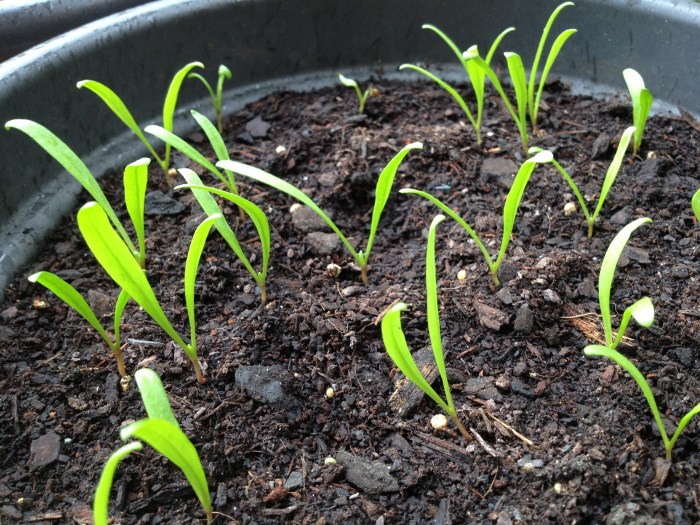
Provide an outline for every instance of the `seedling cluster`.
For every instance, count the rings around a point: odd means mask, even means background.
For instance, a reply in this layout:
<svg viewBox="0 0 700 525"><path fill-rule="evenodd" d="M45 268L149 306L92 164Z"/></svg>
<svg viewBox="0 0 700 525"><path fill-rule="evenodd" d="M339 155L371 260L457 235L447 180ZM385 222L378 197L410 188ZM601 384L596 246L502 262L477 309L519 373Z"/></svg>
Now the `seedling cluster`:
<svg viewBox="0 0 700 525"><path fill-rule="evenodd" d="M48 271L32 274L28 280L43 285L76 311L97 331L115 356L120 376L128 375L122 351L121 324L130 300L139 305L190 359L199 383L205 383L197 346L195 282L210 230L214 227L258 286L263 305L268 299L267 280L272 248L270 223L262 208L240 194L236 182L240 176L283 193L314 211L338 237L359 269L363 283L369 284L369 258L401 164L424 147L421 142L411 142L396 151L377 178L368 236L363 249L358 248L321 207L302 189L266 171L232 158L222 136L223 83L232 76L230 69L220 65L215 89L202 74L191 71L204 65L194 61L175 73L164 99L162 125L150 125L142 131L118 94L94 79L79 82L77 87L90 89L143 142L169 180L177 172L186 181L173 189L190 192L207 217L197 226L190 241L183 272L184 299L189 325L189 340L174 327L157 298L148 276L144 211L149 161L146 157L127 165L124 174L124 205L136 238L134 242L87 167L67 145L40 123L19 119L6 122L7 129L16 129L28 135L84 187L92 199L77 212L77 223L85 242L98 263L118 288L111 335L80 293L67 281ZM428 336L444 393L440 395L416 366L401 325L401 313L409 307L400 301L384 313L380 329L386 351L399 370L447 414L464 439L474 439L459 415L459 409L452 396L441 339L435 254L438 225L448 217L457 222L474 242L486 261L493 287L500 286L499 272L514 231L517 212L533 173L539 165L553 164L576 196L586 220L589 238L632 144L633 156L638 154L646 121L653 100L640 75L630 68L623 72L632 100L634 125L624 130L592 213L579 187L551 151L529 146L528 117L533 134L538 132L543 89L554 62L575 29L562 31L543 55L550 32L560 11L574 4L566 1L554 10L544 27L528 77L519 54L510 51L504 54L515 100L513 105L492 65L499 45L514 28L507 28L495 38L484 58L474 44L463 51L442 31L429 23L423 26L444 41L460 62L471 83L475 101L473 110L457 90L431 71L415 64L404 64L400 69L416 71L437 83L457 102L474 129L477 144L481 145L487 78L517 125L526 158L522 163L503 202L501 246L493 257L484 241L460 214L433 195L421 189L403 188L397 193L422 197L440 209L428 230L425 274ZM109 492L117 465L146 442L182 469L211 521L213 514L206 481L196 450L176 421L159 377L143 368L135 376L149 417L121 428L122 441L137 438L115 451L106 464L96 494L94 506L95 524L106 524ZM654 305L646 296L624 309L618 330L613 332L611 290L617 264L633 231L652 220L642 217L625 226L609 245L600 269L598 292L606 344L585 346L584 355L608 357L633 376L647 400L660 431L668 460L678 437L693 416L700 411L700 403L687 413L670 439L666 433L653 393L640 371L617 350L631 319L647 329L654 321ZM187 77L202 82L211 97L217 125L193 109L190 113L209 141L217 159L212 160L173 132L173 120L180 88ZM250 220L256 229L260 256L257 262L237 238L238 224ZM187 168L170 170L170 149L177 150L202 168L199 173ZM372 88L363 92L356 81L340 74L340 83L356 90L361 114ZM238 223L232 226L219 203L226 200L239 209ZM161 158L143 132L163 142L165 153ZM700 221L700 190L692 197L692 209ZM205 172L213 176L210 181L202 181Z"/></svg>

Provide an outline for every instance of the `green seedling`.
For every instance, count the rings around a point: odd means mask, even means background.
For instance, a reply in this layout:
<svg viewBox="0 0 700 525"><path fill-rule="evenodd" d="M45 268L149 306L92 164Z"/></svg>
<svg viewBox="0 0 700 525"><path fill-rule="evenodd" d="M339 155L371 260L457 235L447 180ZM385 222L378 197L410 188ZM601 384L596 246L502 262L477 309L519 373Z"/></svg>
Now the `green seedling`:
<svg viewBox="0 0 700 525"><path fill-rule="evenodd" d="M636 130L634 134L633 152L633 156L636 155L641 145L643 135L646 123L653 101L653 97L651 93L645 86L644 80L636 70L630 68L623 70L623 76L629 92L632 101L633 111L633 124Z"/></svg>
<svg viewBox="0 0 700 525"><path fill-rule="evenodd" d="M223 99L223 84L225 79L232 79L232 72L224 65L220 65L218 69L218 77L215 91L207 80L201 75L197 73L189 73L188 78L198 79L202 82L209 93L211 97L212 103L215 111L217 126L219 133L223 133L222 111Z"/></svg>
<svg viewBox="0 0 700 525"><path fill-rule="evenodd" d="M692 209L697 220L700 221L700 189L694 193L694 194L691 200L691 203Z"/></svg>
<svg viewBox="0 0 700 525"><path fill-rule="evenodd" d="M105 330L85 299L75 288L60 277L50 272L42 271L28 277L28 281L40 284L52 292L82 316L98 333L104 340L113 353L117 361L119 375L123 377L127 376L122 354L120 339L120 327L123 311L129 298L128 294L122 289L119 295L115 307L113 328L114 332L114 340Z"/></svg>
<svg viewBox="0 0 700 525"><path fill-rule="evenodd" d="M670 461L672 458L672 452L674 445L681 434L692 418L700 412L700 403L696 404L693 408L682 417L672 437L669 439L654 396L652 391L644 376L632 362L616 350L600 345L589 345L584 348L585 355L591 357L607 357L620 366L635 380L642 392L651 410L660 433L665 450L666 459Z"/></svg>
<svg viewBox="0 0 700 525"><path fill-rule="evenodd" d="M102 207L124 242L129 248L133 256L137 258L141 267L145 267L145 250L143 220L143 203L147 178L148 159L141 159L128 165L124 175L125 197L128 211L137 234L139 246L137 250L98 184L96 179L80 158L73 152L71 148L45 127L31 120L15 119L5 123L6 129L16 129L22 131L30 137L61 165L69 174L73 176L98 204Z"/></svg>
<svg viewBox="0 0 700 525"><path fill-rule="evenodd" d="M176 135L157 125L150 125L145 128L146 132L155 136L192 160L211 172L233 193L238 194L233 175L229 170L225 170L227 177L211 162L198 151L184 140ZM218 160L229 160L228 153L222 158ZM221 137L211 123L207 120L214 130L219 138ZM196 113L200 117L203 115Z"/></svg>
<svg viewBox="0 0 700 525"><path fill-rule="evenodd" d="M621 323L616 336L613 337L610 300L612 284L619 259L632 233L642 225L652 221L648 218L640 218L627 225L616 235L607 250L600 269L598 292L600 309L605 335L605 346L611 349L616 349L624 334L631 318L634 318L637 323L647 328L652 325L654 318L654 308L650 297L643 297L624 310Z"/></svg>
<svg viewBox="0 0 700 525"><path fill-rule="evenodd" d="M169 186L171 185L169 170L170 162L170 145L166 144L164 156L161 158L150 144L139 127L131 113L123 101L113 90L101 83L93 80L84 80L77 83L78 88L87 88L98 96L121 121L140 139L162 168ZM205 66L200 62L193 62L186 65L175 74L166 93L162 112L163 128L171 132L173 131L174 115L178 98L183 81L191 70L196 67L201 68Z"/></svg>
<svg viewBox="0 0 700 525"><path fill-rule="evenodd" d="M513 110L512 106L496 74L487 62L480 58L473 48L464 52L463 58L468 61L473 61L491 81L507 107L518 128L525 152L528 147L526 120L528 112L531 122L533 132L537 133L537 122L542 93L549 73L554 63L565 43L577 30L568 29L559 34L551 46L537 84L538 69L549 33L554 22L559 13L567 6L574 6L573 2L564 2L557 7L550 16L543 30L530 72L528 81L521 57L515 52L505 52L510 77L515 93L517 112Z"/></svg>
<svg viewBox="0 0 700 525"><path fill-rule="evenodd" d="M357 95L359 106L358 111L359 115L364 113L365 107L367 101L370 96L377 96L377 91L375 87L369 86L363 93L361 90L358 83L353 79L346 77L340 73L338 76L339 80L343 86L354 89Z"/></svg>
<svg viewBox="0 0 700 525"><path fill-rule="evenodd" d="M382 212L388 200L396 173L402 161L409 151L416 149L422 149L422 144L418 142L405 146L387 165L382 171L377 181L374 204L369 235L365 250L356 251L350 242L325 212L303 192L291 184L279 178L260 169L235 161L221 161L216 165L222 168L231 170L237 174L248 177L272 187L289 195L307 206L320 216L338 236L361 270L362 279L365 284L368 282L367 271L368 262Z"/></svg>
<svg viewBox="0 0 700 525"><path fill-rule="evenodd" d="M664 446L667 460L671 460L673 446L686 426L694 416L700 412L700 402L682 417L674 434L670 439L666 431L651 388L641 372L630 360L616 350L617 346L622 339L631 318L644 327L649 328L654 320L654 309L652 301L647 297L643 297L627 308L623 313L622 320L615 339L613 337L610 302L611 288L616 266L628 240L633 232L642 225L652 221L648 218L640 218L625 226L616 236L611 243L602 262L599 279L599 300L605 335L605 345L589 345L584 348L584 355L591 357L601 356L610 359L629 373L639 386L651 410L661 436Z"/></svg>
<svg viewBox="0 0 700 525"><path fill-rule="evenodd" d="M201 461L193 444L182 431L173 413L166 393L159 377L154 371L146 368L136 371L135 377L148 417L126 426L120 430L120 437L124 442L133 437L145 442L176 465L184 474L195 493L206 513L208 523L213 522L213 512L209 490ZM97 487L93 504L93 518L95 525L107 525L109 521L108 513L109 497L116 469L119 463L130 454L143 448L142 441L132 441L116 450L110 457L104 467Z"/></svg>
<svg viewBox="0 0 700 525"><path fill-rule="evenodd" d="M112 227L103 209L94 201L83 206L77 214L78 226L89 248L99 263L112 279L160 326L185 353L193 364L198 382L203 385L205 381L198 361L195 335L195 322L193 301L194 297L194 283L205 240L210 228L218 216L208 217L196 230L189 248L186 263L184 286L189 322L193 336L189 344L185 342L166 317L145 274L129 253L129 249Z"/></svg>
<svg viewBox="0 0 700 525"><path fill-rule="evenodd" d="M269 225L266 215L258 206L238 195L211 187L205 186L194 171L187 169L179 169L180 174L185 178L187 184L178 186L174 189L190 189L204 212L210 217L216 217L214 225L261 289L261 302L266 303L266 281L268 269L270 249L270 232ZM223 213L216 201L211 194L215 194L232 202L250 216L260 238L262 257L261 271L255 270L243 251L233 231L223 217Z"/></svg>
<svg viewBox="0 0 700 525"><path fill-rule="evenodd" d="M401 312L407 309L407 305L401 302L389 309L382 319L381 328L383 342L389 356L403 374L447 413L466 440L472 441L473 438L460 421L452 397L444 360L444 354L441 342L440 323L437 296L437 291L435 257L435 241L437 225L446 218L442 215L437 215L430 224L426 256L426 294L428 327L429 337L435 360L442 382L445 398L441 398L422 374L415 362L406 342L401 326Z"/></svg>
<svg viewBox="0 0 700 525"><path fill-rule="evenodd" d="M541 151L523 163L514 180L505 202L503 214L503 231L500 250L495 260L490 255L485 245L469 224L445 204L433 196L425 192L410 188L401 189L399 193L417 195L425 198L437 206L446 215L454 220L463 227L479 248L488 265L493 282L497 287L500 283L498 276L498 271L505 255L514 225L519 204L530 177L535 168L539 164L550 162L552 158L551 152Z"/></svg>
<svg viewBox="0 0 700 525"><path fill-rule="evenodd" d="M584 198L573 180L563 167L552 157L551 162L558 170L569 185L574 193L580 205L588 226L588 238L592 238L594 224L599 215L608 194L618 174L623 162L624 157L636 128L634 127L628 127L621 137L616 153L607 171L601 190L596 207L592 214L589 211ZM537 154L543 150L535 147L529 149L530 154Z"/></svg>
<svg viewBox="0 0 700 525"><path fill-rule="evenodd" d="M485 85L485 73L475 63L464 58L463 53L457 46L446 34L436 27L430 24L424 24L421 28L433 31L448 45L462 65L469 79L476 98L476 118L458 91L438 76L422 67L411 64L404 64L399 67L400 70L409 69L420 73L437 83L441 87L455 100L467 117L475 132L477 142L480 146L482 142L481 131ZM503 37L515 29L511 27L505 30L496 37L488 52L484 62L489 65L494 54ZM478 56L478 46L473 46L468 49Z"/></svg>

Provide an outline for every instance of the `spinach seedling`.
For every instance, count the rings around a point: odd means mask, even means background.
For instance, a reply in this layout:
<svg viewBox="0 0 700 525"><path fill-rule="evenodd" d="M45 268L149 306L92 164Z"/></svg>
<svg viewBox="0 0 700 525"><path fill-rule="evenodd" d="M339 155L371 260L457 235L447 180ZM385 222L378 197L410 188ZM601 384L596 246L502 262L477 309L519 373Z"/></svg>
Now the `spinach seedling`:
<svg viewBox="0 0 700 525"><path fill-rule="evenodd" d="M15 119L5 123L6 129L16 129L22 131L30 137L61 165L69 174L73 176L98 204L102 207L124 242L129 248L133 256L137 258L141 267L145 267L145 244L142 240L144 236L143 223L143 203L147 178L148 159L140 159L128 165L124 175L125 197L127 208L132 220L139 242L139 250L135 247L93 175L80 158L65 143L49 130L43 126L33 121L24 119Z"/></svg>
<svg viewBox="0 0 700 525"><path fill-rule="evenodd" d="M219 133L223 133L222 111L223 101L223 84L225 79L232 79L232 72L223 64L218 67L218 77L215 91L207 80L201 75L197 73L190 73L187 77L200 80L204 85L211 97L213 107L214 107L217 125Z"/></svg>
<svg viewBox="0 0 700 525"><path fill-rule="evenodd" d="M672 437L669 439L654 396L652 391L644 376L632 362L616 350L602 345L589 345L584 348L585 355L591 357L595 357L599 356L608 358L623 368L635 380L643 394L652 412L655 421L659 430L665 450L666 459L670 461L672 458L672 451L675 443L691 419L700 412L700 403L696 404L693 408L682 417Z"/></svg>
<svg viewBox="0 0 700 525"><path fill-rule="evenodd" d="M196 230L188 251L185 273L185 296L190 326L193 337L189 345L172 326L162 309L145 274L130 255L128 248L112 227L103 209L96 202L89 202L80 209L77 215L78 226L89 248L99 263L107 273L136 303L140 305L186 354L192 363L199 383L204 385L205 381L198 361L195 335L194 300L194 283L205 240L210 228L218 216L208 217Z"/></svg>
<svg viewBox="0 0 700 525"><path fill-rule="evenodd" d="M610 301L612 284L619 259L632 233L642 225L652 221L648 218L639 218L624 227L615 237L609 246L604 257L600 270L598 290L600 310L605 334L605 346L614 350L622 339L631 318L635 319L638 324L647 328L652 325L654 318L654 308L650 297L643 297L625 309L623 313L621 323L615 338L613 336Z"/></svg>
<svg viewBox="0 0 700 525"><path fill-rule="evenodd" d="M605 345L589 345L584 348L584 355L591 357L601 356L610 359L629 373L639 386L651 410L660 433L665 450L667 460L671 460L673 447L682 432L692 418L700 412L700 402L682 417L673 436L669 438L664 426L654 395L647 381L636 366L616 349L624 334L628 325L630 318L634 318L638 324L647 328L651 326L654 320L654 308L651 299L647 297L643 297L627 308L623 313L621 324L618 330L617 336L613 340L610 303L611 288L615 270L619 259L629 238L634 231L643 224L651 222L650 218L640 218L625 226L616 236L611 243L602 262L599 279L599 299L605 334Z"/></svg>
<svg viewBox="0 0 700 525"><path fill-rule="evenodd" d="M469 79L476 98L476 118L472 113L463 98L456 89L435 74L419 66L412 64L404 64L399 67L400 70L410 69L420 73L437 83L441 87L455 100L467 117L476 133L477 144L481 145L482 141L481 132L481 127L483 112L485 77L484 71L474 63L464 58L463 54L452 39L434 25L424 24L421 29L431 30L441 38L453 52L462 65ZM492 44L484 61L488 66L494 54L503 37L515 29L511 26L498 35ZM473 46L468 49L478 56L478 46Z"/></svg>
<svg viewBox="0 0 700 525"><path fill-rule="evenodd" d="M621 137L616 153L606 173L596 207L592 214L588 210L585 200L574 181L566 171L553 157L550 161L558 170L569 185L574 193L580 205L586 219L588 227L588 238L592 237L594 224L602 208L609 191L614 183L621 167L632 137L635 132L636 127L628 127ZM542 149L533 147L528 151L532 154L536 154L543 151Z"/></svg>
<svg viewBox="0 0 700 525"><path fill-rule="evenodd" d="M473 48L464 52L463 56L465 60L474 62L491 81L507 107L518 128L525 152L528 147L526 120L528 112L531 122L533 132L537 133L537 123L542 94L546 80L554 63L565 43L577 30L568 29L559 34L551 46L537 84L537 76L539 66L547 39L552 26L559 13L567 6L573 6L574 2L564 2L553 11L544 27L530 72L529 80L527 79L521 56L511 51L505 53L509 73L515 94L517 109L517 114L513 109L507 96L496 74L487 62L480 58Z"/></svg>
<svg viewBox="0 0 700 525"><path fill-rule="evenodd" d="M698 221L700 221L700 189L698 189L694 194L691 200L691 206L695 216Z"/></svg>
<svg viewBox="0 0 700 525"><path fill-rule="evenodd" d="M261 289L261 297L262 303L266 303L266 281L269 263L270 245L270 232L268 220L264 212L255 204L235 194L204 185L196 173L188 169L179 169L180 174L185 178L187 184L176 186L176 189L190 189L204 212L210 217L216 217L214 225ZM235 234L226 221L218 204L211 194L215 194L232 202L250 216L260 238L262 257L261 271L255 270L243 251Z"/></svg>
<svg viewBox="0 0 700 525"><path fill-rule="evenodd" d="M473 437L464 427L459 419L452 397L444 360L444 354L441 341L439 312L438 308L435 257L435 241L437 225L446 218L442 215L437 215L433 220L429 229L426 257L426 294L428 329L430 342L443 387L445 398L441 398L425 378L416 364L406 342L401 326L401 312L407 309L407 305L401 302L389 309L382 319L381 328L383 342L389 356L403 374L447 413L466 440L472 441Z"/></svg>
<svg viewBox="0 0 700 525"><path fill-rule="evenodd" d="M623 76L629 92L632 101L633 113L633 124L635 128L633 148L633 156L636 155L641 145L643 135L646 123L653 101L653 97L651 93L645 86L644 80L636 70L629 68L623 71Z"/></svg>
<svg viewBox="0 0 700 525"><path fill-rule="evenodd" d="M359 106L358 113L363 115L367 99L371 96L377 96L378 92L376 88L369 86L363 93L361 90L358 83L353 79L346 77L340 73L338 76L339 80L343 86L354 89L357 95Z"/></svg>
<svg viewBox="0 0 700 525"><path fill-rule="evenodd" d="M145 131L155 136L171 146L189 158L214 174L232 194L239 195L235 180L234 174L229 170L223 170L226 176L211 162L183 139L159 126L152 125L145 128ZM223 138L214 125L210 122L208 118L194 110L190 110L192 115L209 140L218 160L230 160L229 154ZM246 219L245 209L239 206L239 213L242 221Z"/></svg>
<svg viewBox="0 0 700 525"><path fill-rule="evenodd" d="M77 83L78 88L87 88L98 96L121 121L140 139L162 168L169 186L171 185L169 170L170 162L170 145L166 144L165 152L162 158L157 154L146 138L122 99L110 88L99 82L92 80L84 80ZM166 93L162 114L164 129L173 132L174 115L179 94L183 81L191 70L196 67L202 68L205 66L200 62L193 62L186 65L175 74Z"/></svg>
<svg viewBox="0 0 700 525"><path fill-rule="evenodd" d="M279 178L260 169L235 161L221 161L217 163L219 167L230 170L237 174L248 177L272 187L289 195L307 206L320 216L337 235L360 268L362 279L365 285L368 281L367 268L369 258L382 212L388 200L396 173L404 157L413 149L422 149L422 143L416 142L403 147L381 172L377 181L375 193L375 199L367 244L365 250L356 251L350 242L325 212L303 192L291 184Z"/></svg>
<svg viewBox="0 0 700 525"><path fill-rule="evenodd" d="M428 193L410 188L401 189L399 193L417 195L425 198L437 206L445 214L462 226L478 246L488 265L493 282L497 287L500 283L498 277L498 271L506 252L514 225L519 204L529 179L537 164L551 162L552 156L550 151L541 151L523 163L516 175L505 202L503 214L503 231L500 249L495 261L490 255L485 245L469 224L465 221L447 205Z"/></svg>
<svg viewBox="0 0 700 525"><path fill-rule="evenodd" d="M93 505L93 518L95 525L107 525L109 521L108 513L109 497L116 469L119 463L130 454L143 448L142 440L176 465L184 474L195 493L206 513L208 523L213 522L213 510L209 490L201 461L193 444L182 431L173 413L166 393L159 377L154 371L145 368L137 371L135 377L148 417L123 427L120 431L120 438L124 441L134 438L141 440L130 442L116 450L110 457L104 467L96 490Z"/></svg>
<svg viewBox="0 0 700 525"><path fill-rule="evenodd" d="M120 327L122 314L129 298L128 294L122 289L119 293L115 307L114 318L114 339L108 334L87 302L75 288L60 277L48 271L40 271L28 277L28 281L40 284L52 292L84 318L98 333L106 343L113 353L117 361L119 375L123 377L128 375L125 368L120 341Z"/></svg>

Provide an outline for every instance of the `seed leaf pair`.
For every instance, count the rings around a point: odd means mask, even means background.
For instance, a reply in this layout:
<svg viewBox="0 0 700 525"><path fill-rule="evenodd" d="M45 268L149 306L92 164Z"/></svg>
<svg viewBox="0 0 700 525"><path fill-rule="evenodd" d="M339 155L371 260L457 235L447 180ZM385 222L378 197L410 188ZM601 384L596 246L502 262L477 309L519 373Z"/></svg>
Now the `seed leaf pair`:
<svg viewBox="0 0 700 525"><path fill-rule="evenodd" d="M540 151L528 160L524 162L516 175L505 202L503 214L503 230L500 249L495 261L491 256L483 242L469 224L443 202L428 193L418 190L409 188L401 189L399 193L417 195L427 199L434 204L445 214L461 225L478 246L487 263L494 284L499 286L498 272L506 252L514 226L517 211L524 192L531 175L538 164L546 163L552 161L552 154L548 151Z"/></svg>
<svg viewBox="0 0 700 525"><path fill-rule="evenodd" d="M185 475L206 513L208 524L214 520L209 490L201 461L194 446L181 429L174 415L161 381L155 372L147 368L136 371L135 377L148 417L123 427L120 431L120 436L123 442L135 437L141 441L130 442L116 450L110 457L104 467L96 491L93 506L93 518L95 525L107 525L109 496L117 466L128 455L143 448L142 440L176 465Z"/></svg>
<svg viewBox="0 0 700 525"><path fill-rule="evenodd" d="M382 338L388 355L403 374L448 414L464 437L471 442L474 438L464 427L459 419L456 408L454 404L446 371L440 331L440 323L437 296L437 288L435 258L435 240L437 227L446 217L442 215L437 215L433 220L429 229L426 257L426 294L428 329L430 342L443 387L445 399L441 398L428 382L420 371L414 360L406 342L405 336L401 327L401 312L407 310L407 305L401 302L389 309L382 319L381 326Z"/></svg>

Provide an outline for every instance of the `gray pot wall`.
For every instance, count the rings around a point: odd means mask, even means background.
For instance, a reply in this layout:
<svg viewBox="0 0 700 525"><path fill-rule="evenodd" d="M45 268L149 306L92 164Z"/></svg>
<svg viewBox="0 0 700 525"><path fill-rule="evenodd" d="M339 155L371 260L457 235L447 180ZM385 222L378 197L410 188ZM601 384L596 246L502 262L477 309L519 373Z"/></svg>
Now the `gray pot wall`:
<svg viewBox="0 0 700 525"><path fill-rule="evenodd" d="M233 111L252 99L277 88L336 84L338 71L364 79L379 68L395 77L396 66L404 62L455 63L451 53L436 36L420 29L423 22L438 25L462 47L477 43L484 50L498 33L511 24L518 30L507 37L500 49L518 51L528 64L534 53L544 23L559 0L302 0L163 0L145 4L89 23L0 64L0 124L14 118L30 118L50 128L77 152L95 174L118 169L144 154L144 148L93 94L75 88L77 80L97 79L114 89L143 123L158 121L164 93L174 72L189 61L201 60L207 67L205 74L212 78L220 62L231 68L234 78L228 84L226 111ZM656 99L700 115L700 5L690 0L663 1L578 0L575 6L563 10L553 31L571 27L579 29L566 45L553 73L573 81L578 90L623 89L622 70L630 66L640 71ZM0 132L0 294L20 266L39 249L44 236L75 204L78 186L47 154L19 131ZM208 97L200 84L186 81L179 102L178 131L185 132L193 126L187 110L194 106L210 113Z"/></svg>

